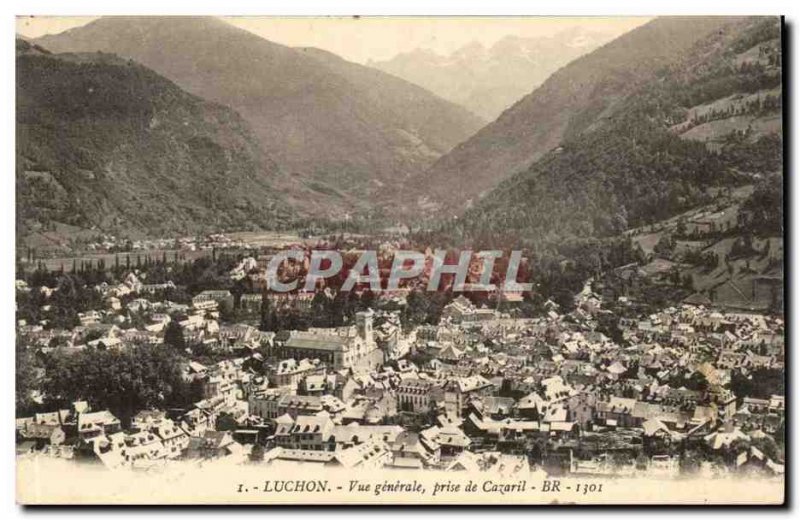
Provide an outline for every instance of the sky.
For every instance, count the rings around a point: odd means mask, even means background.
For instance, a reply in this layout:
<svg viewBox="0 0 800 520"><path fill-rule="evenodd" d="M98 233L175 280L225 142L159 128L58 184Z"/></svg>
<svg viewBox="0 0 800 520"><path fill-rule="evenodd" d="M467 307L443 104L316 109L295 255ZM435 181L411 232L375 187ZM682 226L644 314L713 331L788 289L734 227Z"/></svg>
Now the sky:
<svg viewBox="0 0 800 520"><path fill-rule="evenodd" d="M535 37L550 36L564 30L580 26L607 34L611 39L647 22L651 18L639 17L361 17L264 17L240 16L236 17L223 17L227 22L275 42L290 46L308 46L321 48L358 63L390 59L398 54L422 48L446 55L472 42L478 42L488 47L506 36ZM57 33L89 23L97 17L37 17L17 17L17 33L30 38Z"/></svg>

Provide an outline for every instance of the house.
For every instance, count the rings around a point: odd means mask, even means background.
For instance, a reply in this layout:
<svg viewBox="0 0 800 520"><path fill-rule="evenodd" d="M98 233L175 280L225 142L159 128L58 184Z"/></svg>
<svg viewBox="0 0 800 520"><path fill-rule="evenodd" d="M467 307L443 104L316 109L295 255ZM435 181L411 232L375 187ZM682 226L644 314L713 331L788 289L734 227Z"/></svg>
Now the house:
<svg viewBox="0 0 800 520"><path fill-rule="evenodd" d="M43 424L27 423L24 428L18 431L19 436L25 441L33 442L37 449L41 449L48 445L58 446L64 443L66 439L66 435L64 430L60 425L48 424Z"/></svg>
<svg viewBox="0 0 800 520"><path fill-rule="evenodd" d="M516 406L516 402L513 398L507 397L485 396L487 397L477 397L470 400L468 404L471 411L478 413L482 417L489 417L493 419L500 419L508 417L514 413Z"/></svg>
<svg viewBox="0 0 800 520"><path fill-rule="evenodd" d="M320 396L302 396L285 394L279 399L277 404L278 410L277 416L287 414L294 418L302 416L310 416L315 415L324 410Z"/></svg>
<svg viewBox="0 0 800 520"><path fill-rule="evenodd" d="M201 437L192 437L189 442L187 449L187 458L214 459L223 458L232 455L237 448L238 444L234 441L232 432L228 431L205 431Z"/></svg>
<svg viewBox="0 0 800 520"><path fill-rule="evenodd" d="M481 455L468 451L464 451L448 462L445 468L445 471L450 471L465 472L471 475L477 474L481 469Z"/></svg>
<svg viewBox="0 0 800 520"><path fill-rule="evenodd" d="M403 431L390 445L392 458L388 465L393 467L405 469L420 469L435 466L439 463L440 457L440 451L438 446L427 446L422 440L419 434L413 432Z"/></svg>
<svg viewBox="0 0 800 520"><path fill-rule="evenodd" d="M441 460L448 461L456 457L466 450L472 444L470 439L458 426L447 426L443 427L437 426L433 426L420 432L420 436L427 446L432 447L439 447Z"/></svg>
<svg viewBox="0 0 800 520"><path fill-rule="evenodd" d="M318 374L314 375L307 375L301 382L300 389L304 395L322 395L329 391L331 380L323 374Z"/></svg>
<svg viewBox="0 0 800 520"><path fill-rule="evenodd" d="M267 375L274 384L279 387L290 387L295 390L299 385L303 378L312 375L320 375L325 373L325 366L317 359L302 358L298 361L293 358L281 360L278 365L267 370Z"/></svg>
<svg viewBox="0 0 800 520"><path fill-rule="evenodd" d="M418 413L425 413L432 409L432 390L435 385L434 381L419 379L409 379L403 381L396 389L397 406L398 410L402 411Z"/></svg>
<svg viewBox="0 0 800 520"><path fill-rule="evenodd" d="M639 421L633 414L636 403L636 399L613 396L607 401L599 401L596 403L595 414L596 419L607 426L616 427L635 427Z"/></svg>
<svg viewBox="0 0 800 520"><path fill-rule="evenodd" d="M307 450L331 450L335 447L335 443L329 442L333 433L334 426L329 416L324 414L317 416L298 416L289 432L288 445L284 446L292 449Z"/></svg>
<svg viewBox="0 0 800 520"><path fill-rule="evenodd" d="M106 298L105 302L109 309L113 311L117 311L121 310L122 307L119 298L113 296L109 296L111 297Z"/></svg>
<svg viewBox="0 0 800 520"><path fill-rule="evenodd" d="M16 448L16 454L18 457L22 456L26 456L33 455L36 451L36 442L31 440L28 440L17 443Z"/></svg>
<svg viewBox="0 0 800 520"><path fill-rule="evenodd" d="M474 376L459 377L451 379L444 385L446 406L450 406L457 415L461 414L470 398L488 396L494 393L495 389L494 385L483 377L479 375L472 375Z"/></svg>
<svg viewBox="0 0 800 520"><path fill-rule="evenodd" d="M520 398L516 404L516 408L520 416L525 419L536 420L543 416L549 404L549 402L534 391Z"/></svg>
<svg viewBox="0 0 800 520"><path fill-rule="evenodd" d="M102 316L98 311L90 310L82 313L78 313L78 317L81 325L85 327L87 326L99 324L102 318Z"/></svg>
<svg viewBox="0 0 800 520"><path fill-rule="evenodd" d="M340 466L348 469L369 470L381 468L392 460L392 453L386 443L378 439L370 438L364 442L335 452L334 462L330 465Z"/></svg>
<svg viewBox="0 0 800 520"><path fill-rule="evenodd" d="M181 416L180 426L186 433L193 437L201 437L212 425L212 419L210 415L199 408L193 408Z"/></svg>
<svg viewBox="0 0 800 520"><path fill-rule="evenodd" d="M166 457L170 459L179 458L188 447L190 442L190 438L188 434L171 420L165 419L150 429L160 438L166 453Z"/></svg>
<svg viewBox="0 0 800 520"><path fill-rule="evenodd" d="M277 419L281 414L279 412L279 402L285 393L276 389L268 389L261 392L254 392L248 396L248 408L251 415L266 419Z"/></svg>
<svg viewBox="0 0 800 520"><path fill-rule="evenodd" d="M250 294L242 294L240 298L239 305L242 310L246 312L252 313L256 313L260 311L263 298L262 294L258 293Z"/></svg>
<svg viewBox="0 0 800 520"><path fill-rule="evenodd" d="M334 425L330 441L335 442L337 449L343 449L363 443L369 440L374 440L383 442L389 444L393 443L404 430L400 425L362 425L355 423L351 423L345 426L339 425Z"/></svg>
<svg viewBox="0 0 800 520"><path fill-rule="evenodd" d="M301 450L286 448L281 446L277 446L266 453L264 459L275 471L279 471L284 468L288 472L296 470L298 466L323 467L331 465L335 466L340 464L337 460L337 453L332 451L314 450Z"/></svg>
<svg viewBox="0 0 800 520"><path fill-rule="evenodd" d="M164 421L167 420L166 412L161 410L142 410L135 415L131 420L131 429L135 431L144 431L156 427Z"/></svg>
<svg viewBox="0 0 800 520"><path fill-rule="evenodd" d="M121 422L112 414L106 410L105 411L82 413L78 414L77 427L79 436L83 441L101 435L107 435L121 431Z"/></svg>
<svg viewBox="0 0 800 520"><path fill-rule="evenodd" d="M204 311L215 310L219 308L233 309L234 299L230 291L226 290L205 290L198 294L192 298L192 307L197 310L202 310Z"/></svg>
<svg viewBox="0 0 800 520"><path fill-rule="evenodd" d="M477 322L497 319L501 316L495 310L486 308L476 308L465 296L461 295L445 306L442 312L442 318L457 323L462 323Z"/></svg>
<svg viewBox="0 0 800 520"><path fill-rule="evenodd" d="M704 439L711 449L715 450L719 450L730 447L736 440L749 441L750 437L741 431L739 428L730 424L718 430L705 436Z"/></svg>
<svg viewBox="0 0 800 520"><path fill-rule="evenodd" d="M198 380L207 377L208 373L208 369L206 366L199 363L195 361L189 361L184 368L184 378L190 381L194 380Z"/></svg>
<svg viewBox="0 0 800 520"><path fill-rule="evenodd" d="M125 463L135 467L148 468L158 463L162 463L167 459L168 454L160 437L152 432L147 432L143 431L124 436L125 444L120 453L124 459Z"/></svg>

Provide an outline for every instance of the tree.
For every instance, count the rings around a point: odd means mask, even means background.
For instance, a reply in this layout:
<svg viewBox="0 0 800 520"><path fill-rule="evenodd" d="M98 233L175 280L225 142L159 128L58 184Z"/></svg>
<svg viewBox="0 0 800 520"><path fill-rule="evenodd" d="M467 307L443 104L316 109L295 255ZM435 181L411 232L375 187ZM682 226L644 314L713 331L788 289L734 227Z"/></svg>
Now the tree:
<svg viewBox="0 0 800 520"><path fill-rule="evenodd" d="M250 462L256 463L264 461L265 452L264 448L260 444L255 444L252 448L249 457Z"/></svg>
<svg viewBox="0 0 800 520"><path fill-rule="evenodd" d="M676 228L676 234L681 237L686 236L687 232L687 226L685 220L685 218L681 217L678 221Z"/></svg>
<svg viewBox="0 0 800 520"><path fill-rule="evenodd" d="M679 467L682 474L692 474L697 472L700 468L702 463L705 459L705 455L699 450L693 449L695 450L684 450L681 454L679 461Z"/></svg>
<svg viewBox="0 0 800 520"><path fill-rule="evenodd" d="M402 317L403 324L408 327L412 327L424 323L427 316L427 301L423 292L417 290L410 292L407 298L407 304L403 312Z"/></svg>
<svg viewBox="0 0 800 520"><path fill-rule="evenodd" d="M745 375L738 371L732 373L731 385L731 389L735 395L742 397L752 397L762 399L767 399L772 395L784 395L785 391L785 375L783 370L771 368L759 368L752 371L749 375Z"/></svg>
<svg viewBox="0 0 800 520"><path fill-rule="evenodd" d="M230 413L224 412L217 417L215 430L220 431L232 431L238 429L238 424L233 416Z"/></svg>
<svg viewBox="0 0 800 520"><path fill-rule="evenodd" d="M271 300L268 298L267 291L263 291L260 309L260 330L265 331L274 331L273 327L275 326L275 317L272 308Z"/></svg>
<svg viewBox="0 0 800 520"><path fill-rule="evenodd" d="M183 352L186 348L186 343L182 328L176 320L172 320L167 326L165 330L164 343L171 346L177 350Z"/></svg>
<svg viewBox="0 0 800 520"><path fill-rule="evenodd" d="M377 298L374 292L370 290L365 290L360 296L358 304L359 309L362 310L370 309L375 307Z"/></svg>
<svg viewBox="0 0 800 520"><path fill-rule="evenodd" d="M781 454L777 442L772 437L764 436L765 437L755 438L751 440L751 446L755 447L772 460L777 462L781 460Z"/></svg>
<svg viewBox="0 0 800 520"><path fill-rule="evenodd" d="M694 291L694 280L692 275L687 273L684 277L683 280L683 284L684 288L690 291Z"/></svg>
<svg viewBox="0 0 800 520"><path fill-rule="evenodd" d="M325 291L318 291L314 296L311 303L312 321L314 326L319 327L332 327L334 322L334 318L331 307L332 302Z"/></svg>
<svg viewBox="0 0 800 520"><path fill-rule="evenodd" d="M610 453L609 461L613 467L619 468L632 465L635 460L631 453L627 451L615 451Z"/></svg>
<svg viewBox="0 0 800 520"><path fill-rule="evenodd" d="M100 350L89 348L74 354L56 354L47 359L42 387L48 406L67 406L76 400L87 400L94 410L109 410L127 426L133 415L144 409L159 409L189 406L191 393L186 382L182 379L181 366L184 361L174 350L152 345L141 345L119 350Z"/></svg>
<svg viewBox="0 0 800 520"><path fill-rule="evenodd" d="M777 430L774 435L775 442L780 445L783 445L785 442L785 420L782 420Z"/></svg>
<svg viewBox="0 0 800 520"><path fill-rule="evenodd" d="M571 290L565 289L557 289L553 295L553 300L559 307L562 313L568 313L573 311L576 308L574 295Z"/></svg>
<svg viewBox="0 0 800 520"><path fill-rule="evenodd" d="M39 378L38 369L35 357L25 345L18 339L16 343L16 352L15 356L16 368L15 380L16 398L16 412L18 416L27 415L31 410L35 404L32 398L32 392L39 389Z"/></svg>

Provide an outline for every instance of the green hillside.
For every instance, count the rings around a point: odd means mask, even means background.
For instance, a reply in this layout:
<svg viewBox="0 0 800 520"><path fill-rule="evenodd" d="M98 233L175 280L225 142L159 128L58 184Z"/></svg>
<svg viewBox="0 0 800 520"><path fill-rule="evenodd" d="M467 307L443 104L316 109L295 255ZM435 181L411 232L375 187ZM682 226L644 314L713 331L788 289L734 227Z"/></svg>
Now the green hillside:
<svg viewBox="0 0 800 520"><path fill-rule="evenodd" d="M270 185L280 172L260 149L249 129L236 112L190 95L160 75L133 62L108 54L53 54L18 39L16 63L17 106L16 119L16 177L18 238L65 225L110 232L153 235L190 232L209 229L278 228L286 226L293 216Z"/></svg>
<svg viewBox="0 0 800 520"><path fill-rule="evenodd" d="M732 24L698 43L685 57L658 71L656 79L629 96L615 114L593 127L570 137L523 172L508 179L454 223L447 224L448 231L460 237L501 244L572 237L611 237L629 229L664 219L699 205L712 202L719 187L731 187L752 183L753 179L782 170L782 140L779 126L759 125L764 119L781 119L781 82L779 26L776 19L750 19ZM740 98L760 94L760 101L739 104L739 109L716 113L697 120L697 107L723 99ZM687 128L738 118L728 132L711 140L696 139ZM759 62L747 61L755 49L770 57Z"/></svg>

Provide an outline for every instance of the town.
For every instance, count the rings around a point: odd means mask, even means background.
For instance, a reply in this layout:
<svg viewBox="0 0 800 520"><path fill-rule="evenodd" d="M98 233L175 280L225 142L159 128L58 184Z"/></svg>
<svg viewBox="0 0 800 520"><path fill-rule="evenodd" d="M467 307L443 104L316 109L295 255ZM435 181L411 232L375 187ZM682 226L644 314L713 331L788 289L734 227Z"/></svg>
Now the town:
<svg viewBox="0 0 800 520"><path fill-rule="evenodd" d="M141 265L75 267L73 271L20 270L17 282L17 457L50 457L149 472L179 461L202 464L212 460L277 468L304 466L463 471L523 479L531 475L653 475L660 476L749 474L781 479L785 470L784 323L782 315L744 312L676 301L657 309L612 286L615 276L592 276L568 304L548 299L532 307L530 294L500 290L484 294L424 291L428 273L390 291L375 292L359 287L349 293L324 283L313 292L270 292L269 261L278 251L215 254L184 263L153 260Z"/></svg>

